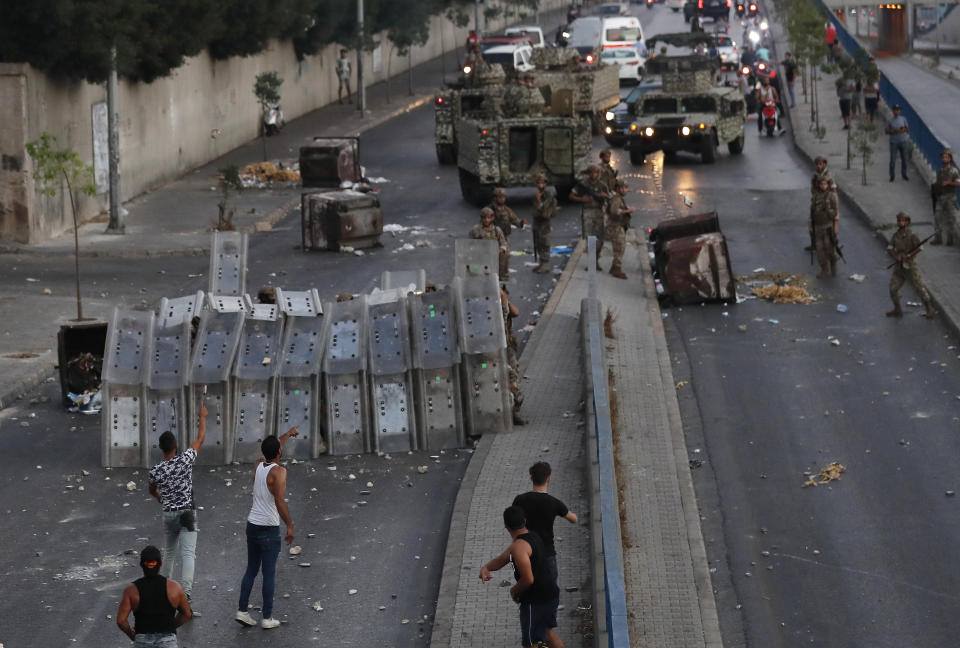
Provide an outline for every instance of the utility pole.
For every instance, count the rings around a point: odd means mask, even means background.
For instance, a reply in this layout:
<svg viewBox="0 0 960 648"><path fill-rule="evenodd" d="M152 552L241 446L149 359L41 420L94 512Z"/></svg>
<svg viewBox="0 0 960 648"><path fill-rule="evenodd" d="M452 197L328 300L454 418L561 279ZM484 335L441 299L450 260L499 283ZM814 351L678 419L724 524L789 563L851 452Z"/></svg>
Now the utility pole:
<svg viewBox="0 0 960 648"><path fill-rule="evenodd" d="M109 222L106 232L114 234L123 234L125 230L124 225L121 220L120 209L119 160L118 105L117 107L118 83L116 46L111 48L111 68L107 83L108 137L109 200Z"/></svg>
<svg viewBox="0 0 960 648"><path fill-rule="evenodd" d="M480 0L475 0L475 31L479 34L481 33L480 22Z"/></svg>
<svg viewBox="0 0 960 648"><path fill-rule="evenodd" d="M357 80L358 88L358 109L363 117L365 110L366 101L363 71L364 24L364 15L363 0L357 0L358 43L357 56L357 70L358 76Z"/></svg>
<svg viewBox="0 0 960 648"><path fill-rule="evenodd" d="M935 59L938 66L939 66L941 61L940 56L940 33L939 33L941 17L941 6L939 2L937 2L936 7L936 15L937 19L936 24L936 57Z"/></svg>

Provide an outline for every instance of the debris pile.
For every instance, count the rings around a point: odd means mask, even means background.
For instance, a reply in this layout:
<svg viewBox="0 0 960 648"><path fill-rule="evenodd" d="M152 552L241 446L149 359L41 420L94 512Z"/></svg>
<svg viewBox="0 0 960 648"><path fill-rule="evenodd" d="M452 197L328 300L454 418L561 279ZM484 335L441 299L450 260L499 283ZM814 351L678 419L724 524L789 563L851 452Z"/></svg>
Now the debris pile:
<svg viewBox="0 0 960 648"><path fill-rule="evenodd" d="M775 303L798 303L807 304L816 300L809 294L804 286L800 285L792 285L771 283L766 285L752 288L752 294Z"/></svg>
<svg viewBox="0 0 960 648"><path fill-rule="evenodd" d="M816 486L828 483L835 480L840 480L840 474L846 471L846 467L837 462L832 462L819 471L815 476L811 476L811 472L805 472L804 475L808 480L804 482L803 487Z"/></svg>
<svg viewBox="0 0 960 648"><path fill-rule="evenodd" d="M301 182L300 172L292 168L285 168L282 163L278 166L271 162L258 162L247 165L241 169L239 175L245 186L255 185L259 183L272 182Z"/></svg>

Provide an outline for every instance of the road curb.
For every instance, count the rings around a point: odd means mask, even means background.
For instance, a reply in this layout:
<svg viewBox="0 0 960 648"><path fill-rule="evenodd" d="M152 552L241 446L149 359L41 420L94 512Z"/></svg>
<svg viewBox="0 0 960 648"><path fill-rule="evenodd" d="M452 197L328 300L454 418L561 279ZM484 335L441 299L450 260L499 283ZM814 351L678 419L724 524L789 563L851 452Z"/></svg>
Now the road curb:
<svg viewBox="0 0 960 648"><path fill-rule="evenodd" d="M29 392L41 384L50 376L54 373L57 364L52 360L38 362L37 366L33 367L12 385L4 390L0 395L0 410L6 409L22 398ZM45 352L52 356L52 351Z"/></svg>
<svg viewBox="0 0 960 648"><path fill-rule="evenodd" d="M451 516L430 642L431 648L450 648L457 595L463 570L463 557L469 515L472 507L472 500L478 479L495 437L494 433L482 436L471 458L460 484ZM574 270L581 257L584 245L582 240L570 256L560 277L525 348L520 360L522 377L538 346L545 321L553 315L573 275ZM476 577L477 573L469 573L466 577Z"/></svg>

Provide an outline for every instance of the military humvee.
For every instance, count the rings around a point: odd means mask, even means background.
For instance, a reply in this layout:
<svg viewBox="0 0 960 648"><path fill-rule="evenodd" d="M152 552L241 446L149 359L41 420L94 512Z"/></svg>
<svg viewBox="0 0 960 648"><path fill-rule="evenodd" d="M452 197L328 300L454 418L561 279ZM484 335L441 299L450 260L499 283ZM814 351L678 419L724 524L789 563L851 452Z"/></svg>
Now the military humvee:
<svg viewBox="0 0 960 648"><path fill-rule="evenodd" d="M552 102L541 114L523 114L482 118L462 117L457 123L459 177L462 195L466 201L479 207L490 202L494 187L534 186L536 174L541 171L546 174L549 182L557 187L558 195L562 197L568 195L579 176L583 174L591 159L591 120L573 114L569 92L553 93Z"/></svg>
<svg viewBox="0 0 960 648"><path fill-rule="evenodd" d="M629 129L625 146L629 152L631 163L642 164L647 154L660 150L669 158L679 151L698 153L704 163L714 163L719 145L726 144L731 154L739 154L743 151L746 114L744 98L738 88L730 86L717 86L715 80L720 68L720 58L701 55L662 56L655 59L662 81L662 89L646 93L631 108L634 117Z"/></svg>

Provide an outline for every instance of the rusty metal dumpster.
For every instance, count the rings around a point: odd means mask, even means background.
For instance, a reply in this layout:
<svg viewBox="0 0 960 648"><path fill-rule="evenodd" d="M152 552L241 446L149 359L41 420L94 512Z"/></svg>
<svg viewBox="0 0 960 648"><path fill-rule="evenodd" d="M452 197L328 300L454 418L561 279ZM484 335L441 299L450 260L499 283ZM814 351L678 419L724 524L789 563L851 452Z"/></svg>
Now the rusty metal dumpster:
<svg viewBox="0 0 960 648"><path fill-rule="evenodd" d="M304 250L324 250L339 251L342 245L357 248L372 247L378 244L383 230L383 224L378 194L372 193L363 193L351 190L335 191L303 194L301 204L302 246Z"/></svg>
<svg viewBox="0 0 960 648"><path fill-rule="evenodd" d="M723 234L717 231L663 241L655 255L656 272L663 288L662 299L675 304L686 304L712 301L735 300L736 296L734 275L731 267L727 245Z"/></svg>

